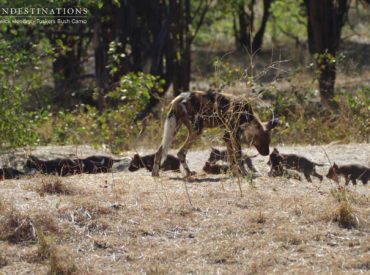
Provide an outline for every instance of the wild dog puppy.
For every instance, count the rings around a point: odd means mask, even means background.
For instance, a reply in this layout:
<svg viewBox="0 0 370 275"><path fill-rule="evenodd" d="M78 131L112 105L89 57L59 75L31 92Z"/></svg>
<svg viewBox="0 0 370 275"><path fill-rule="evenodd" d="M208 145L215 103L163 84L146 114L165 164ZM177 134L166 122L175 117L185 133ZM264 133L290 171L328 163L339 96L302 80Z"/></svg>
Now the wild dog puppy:
<svg viewBox="0 0 370 275"><path fill-rule="evenodd" d="M110 172L112 168L114 163L122 161L122 159L114 159L110 157L106 156L91 156L84 159L80 159L79 161L81 161L83 166L83 172L86 173L105 173Z"/></svg>
<svg viewBox="0 0 370 275"><path fill-rule="evenodd" d="M338 166L338 165L334 163L329 169L328 173L326 177L333 180L337 183L339 183L339 175L340 175L344 176L345 180L345 184L348 186L350 179L355 186L357 184L356 179L361 180L363 184L367 184L368 181L370 177L370 168L360 165L355 165L357 164Z"/></svg>
<svg viewBox="0 0 370 275"><path fill-rule="evenodd" d="M221 165L207 161L204 166L202 170L208 174L225 174L229 171L230 167L227 165Z"/></svg>
<svg viewBox="0 0 370 275"><path fill-rule="evenodd" d="M150 171L152 171L154 162L155 156L154 154L147 155L142 157L137 154L135 154L132 160L128 169L129 171L133 172L138 170L141 168L145 168ZM180 172L180 163L179 159L172 155L167 155L165 161L161 164L160 169L164 171L175 170L173 171Z"/></svg>
<svg viewBox="0 0 370 275"><path fill-rule="evenodd" d="M271 169L269 173L270 176L280 176L284 174L284 169L291 169L296 170L303 173L308 182L312 182L310 175L314 176L318 178L322 181L323 180L323 176L317 173L314 166L323 166L323 164L319 164L311 161L304 157L293 154L280 154L278 150L275 147L270 156L269 160L267 164L271 166Z"/></svg>
<svg viewBox="0 0 370 275"><path fill-rule="evenodd" d="M211 164L215 164L218 161L229 162L229 158L227 152L227 150L220 150L212 147L211 150L211 152L208 160ZM252 156L242 155L242 159L245 164L247 164L247 166L250 170L254 172L258 172L253 165L251 158L253 158L257 156L257 155Z"/></svg>
<svg viewBox="0 0 370 275"><path fill-rule="evenodd" d="M237 166L239 173L245 176L247 174L241 156L241 136L244 135L246 140L250 141L250 144L255 146L260 154L265 156L269 154L269 147L271 136L271 131L278 122L273 118L267 123L263 124L254 112L250 103L247 99L221 93L213 92L188 92L182 93L173 100L170 105L170 109L166 117L162 142L156 153L152 173L153 176L159 176L159 172L161 161L167 154L173 139L182 124L188 129L188 136L185 142L179 151L177 155L186 173L186 177L193 175L186 162L186 155L191 146L199 138L204 128L220 128L225 130L223 138L227 147L228 155L233 157L230 160L230 166L234 167Z"/></svg>
<svg viewBox="0 0 370 275"><path fill-rule="evenodd" d="M15 169L6 167L2 168L0 168L0 180L9 179L17 179L21 176L25 174L24 173Z"/></svg>
<svg viewBox="0 0 370 275"><path fill-rule="evenodd" d="M30 170L34 169L40 171L41 173L48 174L56 174L60 176L65 176L71 174L80 173L80 167L79 163L75 160L65 158L63 159L59 158L57 159L44 161L34 156L30 155L25 165L25 170Z"/></svg>

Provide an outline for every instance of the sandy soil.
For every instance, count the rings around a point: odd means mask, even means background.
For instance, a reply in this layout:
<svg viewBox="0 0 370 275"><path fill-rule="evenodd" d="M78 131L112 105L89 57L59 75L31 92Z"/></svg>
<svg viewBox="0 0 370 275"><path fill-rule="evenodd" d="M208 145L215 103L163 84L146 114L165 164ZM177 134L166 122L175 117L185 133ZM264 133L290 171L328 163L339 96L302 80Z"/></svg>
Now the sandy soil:
<svg viewBox="0 0 370 275"><path fill-rule="evenodd" d="M252 160L262 176L252 180L221 175L213 176L202 174L201 169L210 152L206 150L188 153L189 166L198 172L195 182L185 182L181 173L162 172L160 178L152 178L149 172L144 170L133 173L126 171L92 175L78 175L61 178L39 175L18 180L8 180L0 182L0 224L4 224L8 212L14 211L23 217L28 216L35 231L41 228L46 236L51 236L52 245L64 248L71 257L64 257L62 252L58 259L64 259L62 266L76 266L78 274L135 274L139 273L202 274L235 274L276 273L280 274L357 273L370 273L370 184L340 188L333 182L325 178L321 184L315 177L312 183L279 177L275 178L267 177L267 158L259 156ZM55 265L55 257L36 257L40 248L40 238L13 243L6 240L0 226L0 274L44 274ZM345 145L333 144L322 146L278 146L280 152L301 154L317 162L329 165L316 168L320 174L325 175L331 162L370 165L370 144L355 144ZM99 152L89 147L42 147L32 153L41 156L65 156L73 154L84 156ZM58 181L67 189L69 194L50 194L40 191L41 184ZM353 228L344 228L341 220L346 217L352 221ZM340 207L346 202L347 217L340 216ZM252 149L248 151L251 155L256 152Z"/></svg>

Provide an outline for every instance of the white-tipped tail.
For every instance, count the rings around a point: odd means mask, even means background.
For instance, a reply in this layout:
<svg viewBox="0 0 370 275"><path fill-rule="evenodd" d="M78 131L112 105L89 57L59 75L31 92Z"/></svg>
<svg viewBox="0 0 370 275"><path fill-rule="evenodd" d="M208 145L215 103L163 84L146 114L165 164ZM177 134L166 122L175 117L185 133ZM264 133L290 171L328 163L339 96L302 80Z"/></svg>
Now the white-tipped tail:
<svg viewBox="0 0 370 275"><path fill-rule="evenodd" d="M168 115L165 121L164 128L164 132L162 142L162 152L161 163L162 165L167 155L171 145L176 130L177 124L175 115Z"/></svg>

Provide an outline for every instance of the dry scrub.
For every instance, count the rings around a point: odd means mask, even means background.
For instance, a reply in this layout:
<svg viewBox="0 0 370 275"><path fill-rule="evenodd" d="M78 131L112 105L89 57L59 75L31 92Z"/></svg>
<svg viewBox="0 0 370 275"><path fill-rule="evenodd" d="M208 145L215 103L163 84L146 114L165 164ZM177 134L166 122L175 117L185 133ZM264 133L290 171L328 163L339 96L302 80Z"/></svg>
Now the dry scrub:
<svg viewBox="0 0 370 275"><path fill-rule="evenodd" d="M14 217L31 223L35 229L28 228L25 240L14 244L3 238L0 242L0 273L17 274L25 272L36 274L56 273L73 274L87 273L92 274L169 274L200 273L213 274L218 272L223 274L288 273L369 273L369 239L370 193L369 186L360 184L340 187L325 178L322 183L315 180L311 183L283 177L270 178L265 176L269 169L266 158L258 156L253 161L262 176L252 180L221 175L217 176L200 175L192 182L185 182L179 174L168 172L157 178L152 178L149 172L144 170L135 173L123 172L110 174L78 175L62 178L63 184L75 190L69 195L44 193L41 197L34 187L40 182L40 178L5 181L0 186L2 197L0 201L1 216ZM342 161L355 155L360 162L368 161L369 145L337 145L326 149L328 154ZM321 147L306 147L282 148L283 152L292 150L302 154L309 152L317 162L325 162L326 158ZM198 171L202 168L199 164L208 157L205 152L189 154L190 166ZM323 174L328 167L319 167L318 172ZM8 206L8 201L13 201L12 206Z"/></svg>
<svg viewBox="0 0 370 275"><path fill-rule="evenodd" d="M38 181L34 187L36 192L41 196L45 196L47 194L54 194L69 195L73 193L73 188L65 183L64 183L62 178L57 176L41 176Z"/></svg>

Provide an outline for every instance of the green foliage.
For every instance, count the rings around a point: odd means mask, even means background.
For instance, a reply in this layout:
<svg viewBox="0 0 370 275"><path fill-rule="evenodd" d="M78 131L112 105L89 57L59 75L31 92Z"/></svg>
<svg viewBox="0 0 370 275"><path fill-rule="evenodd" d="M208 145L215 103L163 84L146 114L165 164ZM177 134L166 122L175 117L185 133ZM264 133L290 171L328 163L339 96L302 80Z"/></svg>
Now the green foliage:
<svg viewBox="0 0 370 275"><path fill-rule="evenodd" d="M40 80L39 73L36 68L36 57L30 53L30 51L24 48L14 49L24 41L16 40L11 43L3 38L0 42L0 79L2 79L2 84L0 88L0 149L8 149L35 143L37 140L37 136L34 131L33 127L36 121L35 113L25 111L24 105L26 101L28 89L38 86Z"/></svg>
<svg viewBox="0 0 370 275"><path fill-rule="evenodd" d="M199 32L195 38L194 43L195 46L205 46L215 48L219 45L225 46L229 46L234 43L233 36L233 17L232 13L234 0L231 1L224 0L220 1L209 9L205 16L203 24L200 29ZM193 15L196 14L196 9L200 6L196 2L200 1L191 1L192 3Z"/></svg>
<svg viewBox="0 0 370 275"><path fill-rule="evenodd" d="M239 66L231 64L227 62L225 62L220 59L216 59L213 64L214 66L214 75L211 80L212 84L211 85L216 88L222 88L227 86L231 86L235 85L236 82L239 81L243 80L244 76L244 70Z"/></svg>
<svg viewBox="0 0 370 275"><path fill-rule="evenodd" d="M329 143L335 140L339 140L343 142L366 142L370 134L369 123L370 87L365 85L353 92L346 90L339 90L335 98L338 108L334 110L323 109L320 103L316 101L317 91L299 88L293 88L292 91L278 92L273 97L274 105L282 124L273 136L273 143L289 143L314 144ZM269 109L262 111L268 114Z"/></svg>
<svg viewBox="0 0 370 275"><path fill-rule="evenodd" d="M116 103L114 108L107 109L100 113L95 107L81 104L76 106L71 112L60 111L49 120L45 121L42 127L43 130L41 134L43 143L74 144L84 144L86 143L96 145L107 144L113 152L117 152L123 149L128 149L129 144L135 139L141 129L140 125L135 123L134 120L137 114L148 102L153 91L162 92L161 84L163 84L161 80L151 75L140 72L141 73L132 73L122 76L117 87L106 94L107 100L111 100Z"/></svg>
<svg viewBox="0 0 370 275"><path fill-rule="evenodd" d="M285 37L298 39L303 42L307 37L306 32L306 18L305 11L303 7L303 0L295 1L297 0L276 0L272 2L270 9L273 21L269 25L269 29L273 28L272 29L272 35L277 36L274 38Z"/></svg>
<svg viewBox="0 0 370 275"><path fill-rule="evenodd" d="M143 108L148 102L151 96L151 91L154 90L161 93L163 90L162 86L164 82L157 77L151 75L141 72L137 73L130 73L122 76L119 82L119 86L114 90L108 93L106 97L121 101L125 105L121 105L121 111L123 107L125 112L134 109Z"/></svg>
<svg viewBox="0 0 370 275"><path fill-rule="evenodd" d="M120 65L121 61L125 56L122 49L122 44L118 42L114 41L113 41L109 44L108 57L108 63L107 67L109 70L109 72L112 76L118 73L118 69Z"/></svg>

